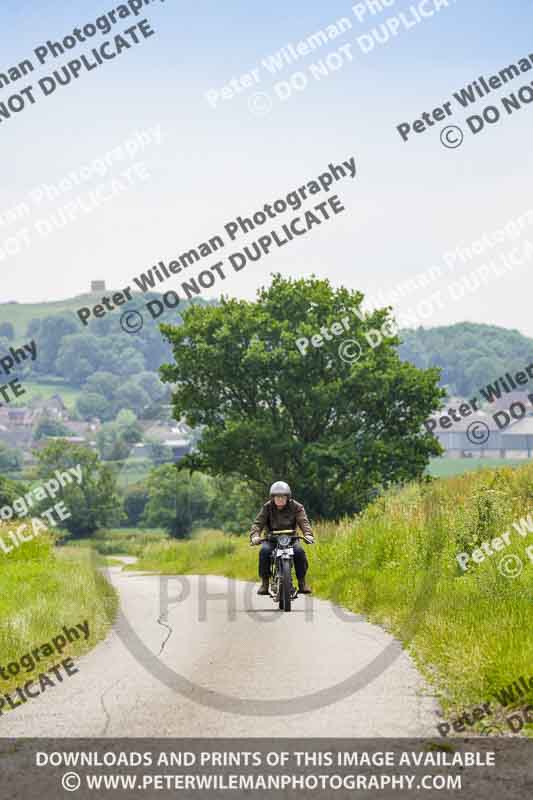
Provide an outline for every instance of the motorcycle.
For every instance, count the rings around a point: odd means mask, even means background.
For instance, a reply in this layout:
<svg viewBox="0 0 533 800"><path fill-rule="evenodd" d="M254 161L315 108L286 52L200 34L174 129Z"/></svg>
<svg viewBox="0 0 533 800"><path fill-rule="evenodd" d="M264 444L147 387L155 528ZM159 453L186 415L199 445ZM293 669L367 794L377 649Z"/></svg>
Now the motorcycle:
<svg viewBox="0 0 533 800"><path fill-rule="evenodd" d="M271 531L265 539L276 544L272 551L271 558L270 580L271 596L275 603L279 603L279 609L290 613L292 601L298 597L298 590L293 583L292 573L293 569L293 558L294 554L293 545L295 541L300 540L305 541L304 537L295 534L295 530L283 530L279 531Z"/></svg>

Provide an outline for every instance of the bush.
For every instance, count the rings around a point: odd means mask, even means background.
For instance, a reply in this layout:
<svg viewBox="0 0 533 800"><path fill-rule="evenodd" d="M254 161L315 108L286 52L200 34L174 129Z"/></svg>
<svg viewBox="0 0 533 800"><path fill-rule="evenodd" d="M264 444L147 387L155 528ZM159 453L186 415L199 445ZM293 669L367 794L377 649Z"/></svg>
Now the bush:
<svg viewBox="0 0 533 800"><path fill-rule="evenodd" d="M221 529L225 532L242 533L249 529L261 506L267 499L260 497L243 482L231 480L227 478L218 478L213 481L213 495L211 499L209 513L209 522L215 528Z"/></svg>
<svg viewBox="0 0 533 800"><path fill-rule="evenodd" d="M39 440L46 436L54 437L63 436L70 436L71 432L61 421L53 419L49 417L44 417L39 422L34 433L34 439Z"/></svg>
<svg viewBox="0 0 533 800"><path fill-rule="evenodd" d="M127 518L123 526L129 527L139 527L141 518L144 512L149 496L147 488L141 484L135 484L128 490L124 499L124 510Z"/></svg>
<svg viewBox="0 0 533 800"><path fill-rule="evenodd" d="M104 396L93 392L89 392L79 397L76 403L76 410L86 419L97 417L100 418L104 417L108 414L111 407L109 403Z"/></svg>
<svg viewBox="0 0 533 800"><path fill-rule="evenodd" d="M96 453L84 446L69 444L63 441L56 441L49 444L37 454L39 464L38 469L39 478L48 479L55 470L65 470L79 465L82 470L82 482L74 481L61 489L60 499L64 502L71 516L64 522L64 527L75 535L91 535L99 529L112 524L120 524L122 516L122 504L117 493L116 480L111 468L101 463ZM50 500L43 501L41 511L49 507Z"/></svg>
<svg viewBox="0 0 533 800"><path fill-rule="evenodd" d="M0 507L7 506L12 506L18 496L26 491L26 487L12 481L0 475Z"/></svg>
<svg viewBox="0 0 533 800"><path fill-rule="evenodd" d="M209 480L204 476L196 473L192 474L185 471L178 471L173 465L165 465L156 468L151 472L147 482L149 497L142 520L147 526L160 527L176 538L185 538L189 536L194 525L199 526L208 518L209 506Z"/></svg>
<svg viewBox="0 0 533 800"><path fill-rule="evenodd" d="M5 470L19 470L23 464L23 458L22 451L10 448L4 444L0 442L0 469Z"/></svg>

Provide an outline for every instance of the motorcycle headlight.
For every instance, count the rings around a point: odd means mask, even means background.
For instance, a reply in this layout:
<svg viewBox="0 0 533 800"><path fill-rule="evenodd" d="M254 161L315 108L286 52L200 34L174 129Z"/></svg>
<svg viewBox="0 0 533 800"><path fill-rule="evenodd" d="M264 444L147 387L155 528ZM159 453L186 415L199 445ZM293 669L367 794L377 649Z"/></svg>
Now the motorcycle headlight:
<svg viewBox="0 0 533 800"><path fill-rule="evenodd" d="M283 547L287 547L290 543L290 537L287 535L281 535L278 540L279 544Z"/></svg>

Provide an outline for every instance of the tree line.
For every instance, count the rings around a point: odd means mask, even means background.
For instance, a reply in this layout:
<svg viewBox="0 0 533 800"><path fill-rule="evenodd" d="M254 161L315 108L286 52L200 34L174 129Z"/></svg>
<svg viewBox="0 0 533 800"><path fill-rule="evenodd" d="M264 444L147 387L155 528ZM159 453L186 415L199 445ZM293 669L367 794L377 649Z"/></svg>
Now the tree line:
<svg viewBox="0 0 533 800"><path fill-rule="evenodd" d="M528 360L533 361L533 340L523 335L519 331L506 329L491 325L464 322L453 325L427 329L405 330L401 332L400 357L423 369L430 367L439 367L441 371L440 384L445 387L449 395L469 398L479 393L479 389L501 375L521 369Z"/></svg>
<svg viewBox="0 0 533 800"><path fill-rule="evenodd" d="M119 487L118 478L120 467L103 462L95 451L86 446L54 440L37 453L37 463L29 482L16 482L0 475L0 507L11 506L17 497L23 497L31 488L52 477L56 470L64 471L79 464L82 469L83 479L80 485L75 482L62 488L56 502L60 500L66 505L71 515L64 523L65 529L71 537L90 537L99 530L119 527L152 528L162 529L173 538L187 538L195 527L214 527L237 534L246 530L256 509L256 500L244 483L235 483L229 487L223 480L185 470L178 470L174 464L152 466L147 478L123 489ZM33 505L31 514L38 517L51 503L47 500Z"/></svg>

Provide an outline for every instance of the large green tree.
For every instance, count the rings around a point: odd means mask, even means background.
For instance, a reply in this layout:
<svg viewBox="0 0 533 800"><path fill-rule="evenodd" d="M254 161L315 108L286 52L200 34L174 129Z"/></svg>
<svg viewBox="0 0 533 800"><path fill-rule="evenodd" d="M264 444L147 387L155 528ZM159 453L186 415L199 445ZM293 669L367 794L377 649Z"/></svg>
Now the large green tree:
<svg viewBox="0 0 533 800"><path fill-rule="evenodd" d="M86 420L97 417L101 419L105 419L109 417L111 409L111 404L103 395L93 392L85 392L77 398L76 405L76 409L80 416Z"/></svg>
<svg viewBox="0 0 533 800"><path fill-rule="evenodd" d="M50 315L40 320L32 320L28 328L29 335L38 340L37 358L34 364L35 371L44 374L54 374L56 370L56 360L63 341L68 335L76 333L79 329L74 317L69 311L60 314Z"/></svg>
<svg viewBox="0 0 533 800"><path fill-rule="evenodd" d="M185 314L181 327L160 326L173 349L175 364L161 367L162 378L177 385L173 399L174 415L192 426L205 426L197 450L180 464L215 475L226 475L245 480L265 495L272 480L284 478L294 486L295 494L315 516L334 518L360 510L382 488L421 476L431 456L441 452L437 441L423 430L422 423L439 405L443 392L438 387L439 369L421 370L400 361L396 349L400 339L389 336L373 349L363 335L382 326L390 317L387 309L377 310L362 320L353 312L361 307L363 294L343 288L335 290L327 280L288 280L276 275L270 287L259 290L256 303L224 298L218 307L191 307ZM362 346L358 361L342 360L338 346L348 337ZM310 343L304 356L295 342L320 334L322 328L328 329L317 348ZM342 319L348 319L348 329L342 337L329 332L335 322L342 332ZM347 360L354 351L352 346L343 354Z"/></svg>
<svg viewBox="0 0 533 800"><path fill-rule="evenodd" d="M104 424L97 435L97 444L101 457L105 460L119 460L126 459L132 449L132 445L142 441L143 437L143 430L134 413L128 409L123 409L117 416L115 421Z"/></svg>
<svg viewBox="0 0 533 800"><path fill-rule="evenodd" d="M70 384L81 386L91 374L95 372L106 358L106 344L104 340L86 333L76 333L63 337L59 348L55 366L57 373L64 377Z"/></svg>
<svg viewBox="0 0 533 800"><path fill-rule="evenodd" d="M137 483L128 488L125 493L124 500L124 510L126 517L124 524L130 527L140 527L141 523L141 519L148 501L148 490L144 483Z"/></svg>
<svg viewBox="0 0 533 800"><path fill-rule="evenodd" d="M61 341L55 364L55 371L72 384L80 386L88 381L91 376L98 372L111 373L118 376L128 377L145 370L145 358L124 334L105 337L84 332L64 336Z"/></svg>
<svg viewBox="0 0 533 800"><path fill-rule="evenodd" d="M212 480L212 495L210 504L209 521L212 526L229 533L244 534L249 531L251 521L256 515L261 505L264 501L264 497L257 496L244 481L229 480L223 476Z"/></svg>
<svg viewBox="0 0 533 800"><path fill-rule="evenodd" d="M98 371L88 377L83 387L84 392L96 393L104 397L109 401L113 401L115 393L122 383L122 379L108 372Z"/></svg>
<svg viewBox="0 0 533 800"><path fill-rule="evenodd" d="M80 465L82 469L82 481L80 485L77 479L61 488L60 495L53 502L49 499L43 502L41 510L49 507L60 500L64 502L71 516L62 524L74 535L91 535L102 527L119 524L123 516L121 500L118 495L115 477L110 467L102 464L95 452L85 446L69 444L63 441L56 441L49 444L37 454L39 478L48 480L54 478L56 471L65 472Z"/></svg>
<svg viewBox="0 0 533 800"><path fill-rule="evenodd" d="M163 465L152 469L147 482L148 500L141 521L143 526L163 527L170 535L176 538L185 538L189 536L194 525L205 523L209 519L210 488L209 479L205 476L197 474L191 474L185 471L178 471L174 465Z"/></svg>
<svg viewBox="0 0 533 800"><path fill-rule="evenodd" d="M441 384L446 386L450 395L459 395L469 399L479 395L480 391L487 383L493 383L507 372L513 374L531 362L531 354L533 350L533 339L527 337L516 330L510 330L491 325L467 322L452 325L426 329L422 328L402 331L402 343L399 349L400 356L421 368L437 365L441 368Z"/></svg>
<svg viewBox="0 0 533 800"><path fill-rule="evenodd" d="M135 414L140 415L144 409L149 408L151 404L150 396L134 378L123 382L121 386L117 390L114 397L114 408L118 411L122 409L129 409L135 412Z"/></svg>

